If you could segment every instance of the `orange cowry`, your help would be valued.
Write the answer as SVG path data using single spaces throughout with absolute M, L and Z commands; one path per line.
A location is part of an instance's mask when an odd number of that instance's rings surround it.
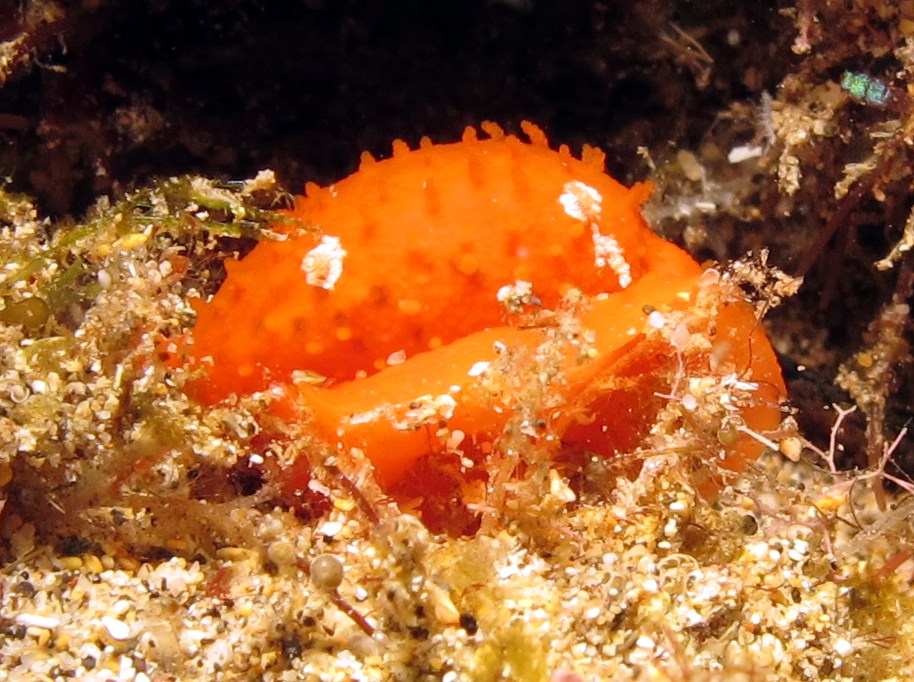
M 676 387 L 683 349 L 665 336 L 657 320 L 681 319 L 680 331 L 705 334 L 714 347 L 689 355 L 689 370 L 721 379 L 729 373 L 756 387 L 746 405 L 737 406 L 748 429 L 771 429 L 778 423 L 777 403 L 785 391 L 775 356 L 747 303 L 735 302 L 705 316 L 689 313 L 703 289 L 702 269 L 683 251 L 653 234 L 639 214 L 649 186 L 625 187 L 604 173 L 602 151 L 587 147 L 579 160 L 564 147 L 552 151 L 539 127 L 523 123 L 528 143 L 486 122 L 487 140 L 468 127 L 460 143 L 434 145 L 424 139 L 417 150 L 395 141 L 392 158 L 380 162 L 364 154 L 358 173 L 324 189 L 309 185 L 291 213 L 317 231 L 282 241 L 262 242 L 243 260 L 226 262 L 228 278 L 211 301 L 195 303 L 198 319 L 187 351 L 208 375 L 188 385 L 189 394 L 210 405 L 234 393 L 249 393 L 289 383 L 298 371 L 312 377 L 292 391 L 313 419 L 317 432 L 342 452 L 358 447 L 371 461 L 380 484 L 390 490 L 430 457 L 469 463 L 463 455 L 491 451 L 531 383 L 518 376 L 519 357 L 527 356 L 531 372 L 543 372 L 542 349 L 561 348 L 556 373 L 545 380 L 548 409 L 532 428 L 538 441 L 605 454 L 634 449 L 647 433 L 664 399 L 656 397 Z M 548 315 L 579 290 L 578 334 L 558 336 L 559 315 Z M 735 469 L 758 454 L 756 443 L 743 436 L 723 449 Z

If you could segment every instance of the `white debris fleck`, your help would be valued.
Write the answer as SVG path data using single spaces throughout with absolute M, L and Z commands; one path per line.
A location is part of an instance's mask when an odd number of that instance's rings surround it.
M 641 649 L 652 650 L 655 646 L 654 640 L 649 637 L 645 635 L 641 635 L 636 641 L 636 646 Z
M 276 184 L 276 179 L 274 171 L 268 169 L 264 170 L 260 170 L 254 178 L 245 181 L 243 191 L 243 195 L 249 195 L 257 191 L 261 191 L 270 190 L 274 188 Z
M 479 376 L 485 372 L 489 368 L 490 363 L 486 361 L 480 361 L 473 364 L 467 374 L 468 376 L 473 377 Z
M 447 452 L 456 452 L 465 438 L 465 433 L 461 430 L 455 428 L 448 436 L 446 443 Z
M 688 150 L 682 149 L 677 152 L 676 159 L 683 173 L 688 180 L 694 182 L 703 182 L 706 178 L 706 172 L 704 167 L 695 154 Z
M 648 323 L 652 328 L 657 329 L 662 329 L 666 322 L 666 317 L 659 311 L 654 310 L 650 313 L 648 317 Z
M 401 349 L 401 350 L 392 353 L 388 356 L 386 360 L 386 364 L 390 366 L 402 364 L 406 359 L 406 351 Z
M 305 274 L 307 284 L 329 290 L 333 290 L 343 270 L 343 260 L 347 253 L 342 247 L 339 237 L 323 235 L 319 244 L 308 252 L 303 258 L 300 267 Z
M 834 652 L 841 656 L 846 656 L 853 651 L 853 645 L 846 639 L 841 638 L 837 640 L 834 645 Z
M 497 575 L 499 579 L 504 580 L 515 577 L 516 575 L 520 574 L 520 569 L 515 565 L 510 564 L 497 568 Z
M 130 636 L 130 626 L 125 622 L 110 616 L 103 616 L 101 619 L 102 624 L 111 638 L 117 641 L 122 641 L 128 639 Z
M 379 412 L 377 410 L 365 411 L 367 412 L 356 413 L 350 416 L 348 420 L 349 424 L 354 425 L 369 423 L 376 420 L 379 416 Z
M 317 534 L 332 538 L 338 534 L 339 534 L 343 527 L 342 523 L 338 521 L 327 521 L 317 528 Z
M 573 490 L 570 488 L 558 471 L 554 469 L 550 469 L 549 474 L 549 489 L 551 494 L 559 500 L 566 503 L 570 503 L 576 501 L 577 497 Z
M 415 430 L 419 425 L 436 423 L 443 419 L 450 419 L 453 415 L 457 405 L 456 401 L 450 394 L 441 394 L 436 396 L 428 395 L 419 396 L 410 401 L 409 407 L 403 414 L 402 418 L 391 422 L 395 429 L 410 431 Z
M 736 164 L 750 159 L 760 157 L 764 149 L 760 146 L 740 145 L 731 149 L 728 154 L 728 162 L 732 164 Z
M 447 394 L 442 394 L 437 396 L 433 399 L 433 403 L 439 415 L 446 419 L 450 419 L 453 415 L 457 405 L 456 400 L 451 396 Z
M 721 275 L 720 271 L 714 268 L 707 268 L 702 274 L 699 279 L 699 284 L 703 287 L 717 285 L 721 279 Z
M 759 387 L 759 383 L 744 381 L 739 379 L 738 375 L 731 373 L 722 378 L 720 384 L 726 388 L 732 388 L 744 391 L 756 391 Z
M 61 622 L 60 618 L 43 616 L 35 614 L 25 613 L 21 613 L 15 617 L 15 623 L 28 627 L 38 627 L 46 629 L 52 629 L 57 627 Z
M 602 196 L 598 190 L 580 181 L 570 181 L 563 186 L 563 192 L 558 199 L 566 214 L 578 220 L 585 222 L 593 222 L 599 218 L 601 211 Z
M 308 481 L 307 488 L 311 491 L 328 497 L 333 494 L 329 487 L 322 483 L 316 479 L 313 478 Z
M 680 322 L 674 329 L 670 337 L 670 343 L 677 351 L 681 352 L 685 351 L 691 339 L 691 335 L 686 324 Z
M 521 280 L 516 280 L 513 285 L 506 285 L 500 288 L 497 293 L 497 300 L 503 303 L 512 298 L 529 296 L 532 292 L 532 282 Z
M 524 280 L 516 280 L 514 284 L 510 285 L 504 285 L 497 291 L 496 298 L 501 303 L 511 312 L 520 312 L 524 306 L 529 305 L 537 301 L 532 294 L 532 283 Z
M 293 385 L 307 384 L 318 385 L 326 381 L 326 377 L 312 370 L 295 370 L 290 375 Z M 277 398 L 281 398 L 284 393 L 280 390 L 274 392 L 274 394 Z

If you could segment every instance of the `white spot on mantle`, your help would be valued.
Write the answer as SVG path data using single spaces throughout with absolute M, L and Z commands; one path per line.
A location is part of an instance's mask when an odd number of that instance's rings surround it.
M 632 282 L 631 268 L 624 256 L 624 251 L 616 239 L 610 235 L 603 235 L 599 231 L 595 223 L 593 227 L 594 261 L 597 268 L 602 268 L 608 266 L 615 272 L 621 288 L 626 289 Z
M 490 363 L 485 361 L 479 361 L 474 364 L 467 373 L 469 377 L 474 377 L 482 375 L 489 367 Z
M 307 284 L 329 290 L 333 290 L 343 270 L 343 260 L 347 253 L 342 247 L 338 237 L 323 235 L 319 244 L 308 252 L 303 258 L 300 266 L 306 277 Z
M 599 222 L 602 210 L 602 196 L 598 190 L 580 181 L 571 181 L 563 184 L 563 192 L 558 199 L 567 215 L 591 226 L 594 251 L 594 265 L 599 269 L 610 267 L 617 276 L 620 287 L 626 289 L 632 282 L 631 268 L 624 256 L 624 251 L 614 236 L 601 234 Z
M 559 199 L 566 214 L 575 219 L 584 222 L 594 222 L 599 218 L 601 211 L 602 196 L 598 190 L 580 181 L 571 181 L 564 184 L 563 191 Z

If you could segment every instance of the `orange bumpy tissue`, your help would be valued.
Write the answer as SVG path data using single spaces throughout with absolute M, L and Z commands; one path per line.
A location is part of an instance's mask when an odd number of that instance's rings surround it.
M 249 393 L 290 382 L 296 370 L 325 376 L 323 383 L 299 382 L 293 390 L 321 435 L 341 451 L 361 450 L 373 464 L 378 482 L 390 490 L 428 459 L 447 462 L 456 471 L 494 448 L 529 387 L 506 369 L 514 358 L 527 357 L 532 372 L 556 371 L 545 378 L 546 410 L 529 428 L 529 438 L 563 449 L 610 454 L 634 449 L 643 441 L 670 391 L 688 392 L 678 383 L 686 356 L 689 373 L 751 387 L 750 401 L 725 407 L 747 428 L 715 450 L 737 470 L 760 449 L 743 431 L 775 428 L 785 390 L 776 358 L 748 303 L 724 303 L 708 315 L 689 314 L 708 278 L 688 254 L 652 233 L 639 213 L 650 187 L 642 184 L 628 189 L 605 174 L 603 153 L 587 146 L 578 160 L 564 147 L 552 151 L 537 126 L 523 124 L 529 143 L 485 123 L 486 140 L 468 128 L 460 143 L 433 145 L 427 139 L 414 151 L 398 140 L 391 159 L 377 162 L 366 153 L 357 173 L 327 188 L 308 186 L 291 213 L 317 232 L 261 243 L 243 260 L 226 262 L 227 279 L 211 301 L 194 305 L 199 316 L 187 351 L 208 374 L 190 384 L 187 392 L 204 403 L 214 403 L 233 393 Z M 576 314 L 579 332 L 556 336 L 562 308 L 580 290 Z M 708 348 L 684 350 L 691 335 L 705 339 Z M 541 357 L 549 347 L 561 349 L 551 366 Z

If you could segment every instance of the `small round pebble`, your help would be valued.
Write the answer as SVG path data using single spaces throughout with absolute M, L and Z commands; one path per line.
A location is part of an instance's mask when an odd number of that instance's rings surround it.
M 295 546 L 290 542 L 283 540 L 279 540 L 271 543 L 267 548 L 267 556 L 269 560 L 273 562 L 278 566 L 288 566 L 293 564 L 296 558 L 296 553 Z
M 329 554 L 321 554 L 311 562 L 310 571 L 311 582 L 319 589 L 330 591 L 337 589 L 341 583 L 343 578 L 343 564 L 336 556 Z

